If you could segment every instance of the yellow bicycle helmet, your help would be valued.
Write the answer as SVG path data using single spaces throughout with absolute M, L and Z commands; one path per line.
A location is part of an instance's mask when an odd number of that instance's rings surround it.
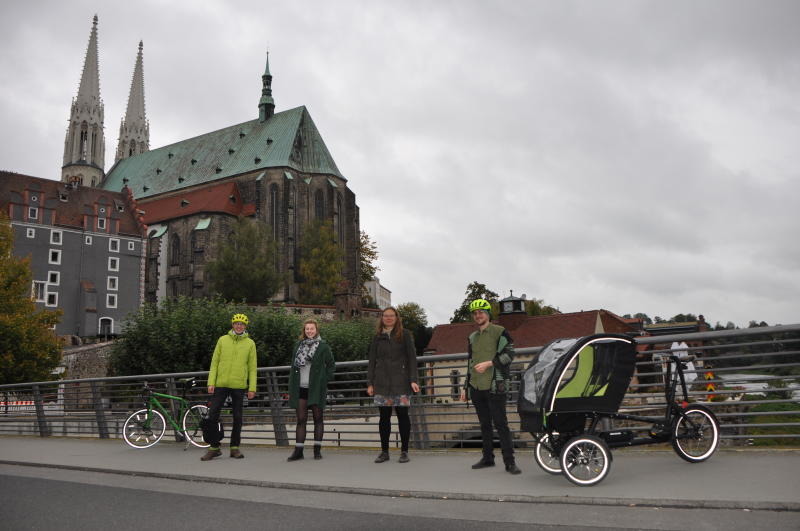
M 231 323 L 232 324 L 236 322 L 241 322 L 247 325 L 249 324 L 249 320 L 247 316 L 246 315 L 241 313 L 237 313 L 232 316 Z
M 472 312 L 479 310 L 484 311 L 491 314 L 491 304 L 487 300 L 483 299 L 476 299 L 471 302 L 469 306 L 469 311 Z

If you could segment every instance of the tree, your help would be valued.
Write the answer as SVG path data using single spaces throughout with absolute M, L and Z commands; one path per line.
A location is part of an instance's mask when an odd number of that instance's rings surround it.
M 362 302 L 364 306 L 369 307 L 373 306 L 377 307 L 377 301 L 372 301 L 365 287 L 365 283 L 375 278 L 377 272 L 380 268 L 376 265 L 379 254 L 377 250 L 377 244 L 371 240 L 368 234 L 363 229 L 360 233 L 359 246 L 359 277 L 358 281 L 362 296 Z
M 299 270 L 301 281 L 299 288 L 299 294 L 300 302 L 306 304 L 332 304 L 337 285 L 343 280 L 342 274 L 344 253 L 340 245 L 336 243 L 331 222 L 324 223 L 314 222 L 305 231 L 302 237 L 300 248 Z
M 122 375 L 202 371 L 208 370 L 215 345 L 218 338 L 231 329 L 230 317 L 236 313 L 245 313 L 249 316 L 248 334 L 256 343 L 259 366 L 274 366 L 288 364 L 292 354 L 291 349 L 301 330 L 301 318 L 272 306 L 258 310 L 227 302 L 218 297 L 207 299 L 178 298 L 165 300 L 159 305 L 147 304 L 128 317 L 123 332 L 112 348 L 111 366 L 115 374 Z
M 490 290 L 483 284 L 474 281 L 468 285 L 465 294 L 466 296 L 460 307 L 456 309 L 450 323 L 467 322 L 470 320 L 469 304 L 476 299 L 483 298 L 493 304 L 493 310 L 498 301 L 498 294 Z
M 207 267 L 212 289 L 226 300 L 253 303 L 264 303 L 270 300 L 279 289 L 283 279 L 277 268 L 277 249 L 272 237 L 270 228 L 264 222 L 241 218 L 237 222 L 229 240 L 222 245 L 217 259 L 208 263 Z
M 59 322 L 61 311 L 37 310 L 34 302 L 31 297 L 32 275 L 28 259 L 17 258 L 13 254 L 13 230 L 4 213 L 0 213 L 0 384 L 5 384 L 49 380 L 53 379 L 52 372 L 61 360 L 61 345 L 52 328 Z
M 418 355 L 422 354 L 429 341 L 432 334 L 432 330 L 428 325 L 428 320 L 425 310 L 417 303 L 411 302 L 401 304 L 396 307 L 398 313 L 401 317 L 405 328 L 412 332 L 414 338 L 416 350 Z
M 531 316 L 552 315 L 560 313 L 558 309 L 550 305 L 545 304 L 542 299 L 533 298 L 525 301 L 525 306 L 526 314 Z

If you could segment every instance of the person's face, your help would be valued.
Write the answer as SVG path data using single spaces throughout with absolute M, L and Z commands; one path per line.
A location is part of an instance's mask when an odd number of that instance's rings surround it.
M 397 316 L 393 310 L 387 310 L 383 312 L 382 317 L 383 326 L 386 328 L 393 328 L 397 320 Z
M 476 310 L 472 312 L 472 316 L 473 320 L 478 326 L 482 326 L 488 322 L 489 318 L 488 314 L 482 310 Z
M 246 328 L 246 326 L 243 322 L 235 321 L 232 326 L 234 331 L 238 334 L 240 334 L 244 332 Z
M 312 339 L 317 336 L 317 328 L 315 324 L 313 323 L 306 323 L 304 327 L 304 333 L 307 338 Z

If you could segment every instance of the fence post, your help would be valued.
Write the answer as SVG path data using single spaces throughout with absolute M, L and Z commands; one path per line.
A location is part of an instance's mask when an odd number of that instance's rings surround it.
M 166 379 L 167 394 L 174 396 L 177 396 L 175 381 L 174 377 L 170 377 Z M 177 418 L 179 410 L 174 400 L 169 400 L 169 408 L 173 419 L 177 419 L 176 420 L 179 425 L 182 419 Z M 177 430 L 173 430 L 174 432 L 174 438 L 176 442 L 180 442 L 184 440 L 182 435 Z M 171 425 L 168 419 L 167 421 L 168 426 Z
M 271 418 L 275 437 L 275 442 L 277 446 L 289 446 L 288 436 L 286 427 L 282 412 L 282 400 L 277 380 L 277 374 L 273 371 L 268 371 L 266 375 L 267 391 L 270 401 Z
M 90 382 L 91 388 L 93 405 L 95 410 L 96 418 L 98 429 L 99 438 L 109 438 L 109 433 L 102 401 L 102 396 L 97 382 L 95 381 Z
M 32 385 L 34 401 L 37 418 L 38 429 L 41 437 L 46 437 L 51 435 L 51 433 L 45 415 L 41 393 L 38 385 Z
M 421 395 L 414 398 L 415 403 L 409 409 L 411 424 L 411 438 L 415 449 L 430 449 L 430 441 L 427 420 L 427 405 L 424 397 Z

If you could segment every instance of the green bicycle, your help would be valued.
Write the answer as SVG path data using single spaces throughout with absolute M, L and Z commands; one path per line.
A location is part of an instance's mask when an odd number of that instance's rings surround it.
M 133 448 L 140 449 L 148 448 L 156 444 L 163 438 L 168 420 L 174 431 L 185 439 L 187 449 L 190 444 L 200 448 L 206 448 L 211 446 L 203 440 L 201 423 L 208 413 L 208 406 L 203 403 L 190 403 L 186 398 L 186 391 L 196 385 L 195 377 L 178 380 L 183 384 L 183 392 L 181 397 L 155 392 L 145 382 L 142 394 L 145 407 L 131 414 L 124 423 L 122 430 L 122 434 L 126 443 Z M 158 398 L 166 399 L 177 403 L 180 408 L 176 419 Z

